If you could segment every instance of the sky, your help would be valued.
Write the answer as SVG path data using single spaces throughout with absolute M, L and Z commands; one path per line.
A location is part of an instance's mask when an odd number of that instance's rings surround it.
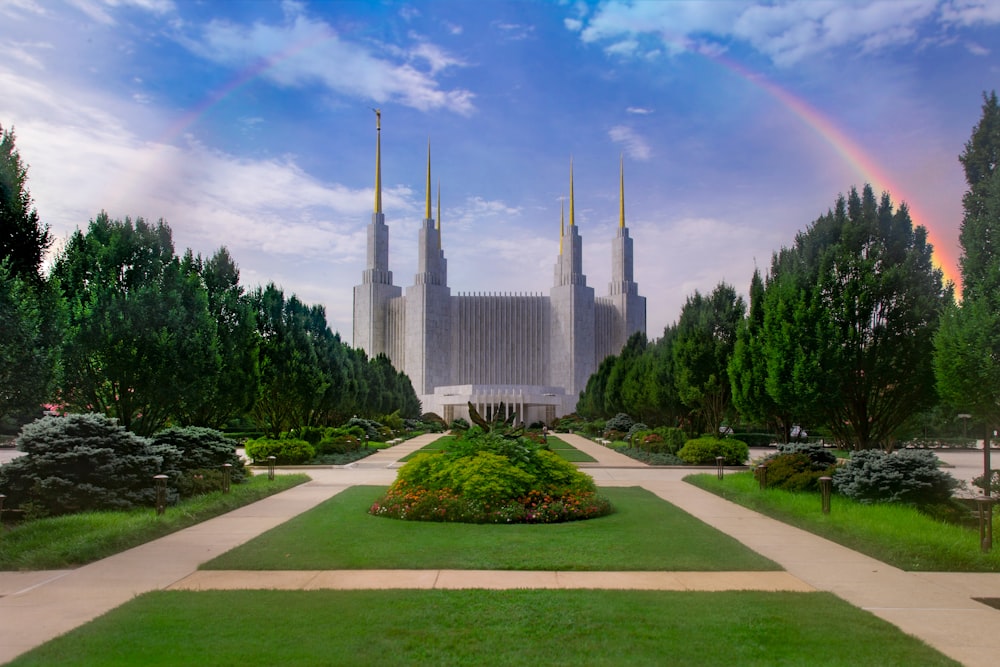
M 37 213 L 56 238 L 53 251 L 103 210 L 114 218 L 164 219 L 172 229 L 175 247 L 208 257 L 224 245 L 235 259 L 248 290 L 272 282 L 309 304 L 322 304 L 331 328 L 351 341 L 352 291 L 365 267 L 366 230 L 374 208 L 375 107 L 381 110 L 383 208 L 390 231 L 390 264 L 397 286 L 414 283 L 418 229 L 425 212 L 427 153 L 430 144 L 435 207 L 440 184 L 442 235 L 452 293 L 548 294 L 559 249 L 559 225 L 573 167 L 576 223 L 583 238 L 583 271 L 598 296 L 607 294 L 619 202 L 619 160 L 623 161 L 626 223 L 635 242 L 635 279 L 647 301 L 647 333 L 657 339 L 696 290 L 707 295 L 723 280 L 745 296 L 755 267 L 765 275 L 773 253 L 793 240 L 853 186 L 869 184 L 909 207 L 914 222 L 927 227 L 943 275 L 956 281 L 964 179 L 958 157 L 981 115 L 983 93 L 1000 87 L 1000 2 L 988 0 L 846 0 L 798 2 L 654 1 L 559 2 L 438 0 L 421 2 L 138 0 L 0 0 L 0 127 L 14 129 Z

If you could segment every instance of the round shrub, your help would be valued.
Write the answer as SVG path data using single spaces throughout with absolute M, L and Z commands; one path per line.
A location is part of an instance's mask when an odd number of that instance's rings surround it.
M 890 454 L 880 450 L 864 450 L 854 452 L 846 464 L 837 469 L 833 479 L 835 489 L 844 495 L 861 503 L 896 502 L 920 507 L 948 502 L 957 483 L 953 477 L 938 469 L 936 456 L 930 450 L 901 450 Z
M 374 503 L 370 510 L 373 515 L 412 520 L 455 521 L 478 523 L 542 523 L 575 520 L 605 515 L 611 511 L 611 505 L 597 494 L 593 480 L 570 463 L 523 437 L 511 437 L 475 428 L 453 442 L 447 451 L 419 454 L 400 469 L 396 481 L 385 495 Z
M 606 421 L 604 425 L 605 431 L 613 431 L 625 434 L 629 432 L 635 421 L 625 413 L 618 413 L 616 416 Z
M 307 441 L 295 439 L 280 439 L 261 438 L 247 441 L 245 445 L 246 455 L 251 458 L 255 464 L 267 464 L 269 456 L 275 456 L 275 465 L 296 465 L 304 463 L 315 457 L 315 450 Z
M 788 443 L 777 445 L 777 452 L 784 454 L 802 454 L 808 457 L 810 461 L 813 465 L 827 468 L 837 464 L 837 459 L 834 453 L 828 450 L 818 443 Z
M 749 458 L 749 449 L 745 442 L 731 438 L 722 439 L 706 436 L 687 441 L 678 453 L 678 457 L 691 465 L 715 465 L 717 457 L 722 456 L 726 465 L 741 465 Z
M 17 447 L 26 454 L 0 467 L 0 492 L 7 496 L 6 505 L 12 508 L 26 506 L 41 514 L 56 515 L 95 510 L 112 510 L 154 505 L 155 499 L 153 476 L 164 472 L 164 459 L 176 459 L 181 453 L 167 445 L 154 446 L 153 442 L 128 431 L 114 420 L 99 414 L 72 414 L 64 416 L 48 416 L 24 426 L 16 441 Z M 176 500 L 176 492 L 170 491 L 168 502 Z
M 777 453 L 765 460 L 767 467 L 767 487 L 792 491 L 813 491 L 819 489 L 819 478 L 825 476 L 832 476 L 835 470 L 835 465 L 815 463 L 806 453 L 800 452 Z
M 219 470 L 221 475 L 221 469 L 224 464 L 230 464 L 230 482 L 236 484 L 244 482 L 246 474 L 243 462 L 236 452 L 238 442 L 213 429 L 198 427 L 172 427 L 156 433 L 152 438 L 154 446 L 171 448 L 179 453 L 178 457 L 165 459 L 164 468 L 171 477 L 170 484 L 176 483 L 181 486 L 171 473 L 175 471 L 182 476 L 197 475 L 201 480 L 206 478 L 205 470 Z M 202 485 L 192 482 L 187 487 L 198 490 Z M 209 490 L 221 489 L 221 483 L 213 487 L 209 486 Z M 181 489 L 181 495 L 190 495 L 185 489 Z

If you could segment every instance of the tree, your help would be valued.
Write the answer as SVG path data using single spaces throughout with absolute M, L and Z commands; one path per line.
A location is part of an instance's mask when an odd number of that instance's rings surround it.
M 0 261 L 9 260 L 9 271 L 14 275 L 41 283 L 40 269 L 45 254 L 53 241 L 48 228 L 40 223 L 38 215 L 26 186 L 27 176 L 27 166 L 23 164 L 15 145 L 15 136 L 13 130 L 4 130 L 0 125 Z
M 940 314 L 952 295 L 942 284 L 942 273 L 931 265 L 932 250 L 924 227 L 913 227 L 905 204 L 895 210 L 887 192 L 877 204 L 870 186 L 866 185 L 860 195 L 853 187 L 847 197 L 839 197 L 834 208 L 797 237 L 795 247 L 777 253 L 765 303 L 772 326 L 768 339 L 768 394 L 791 414 L 816 411 L 839 440 L 858 449 L 891 448 L 898 430 L 914 414 L 935 404 L 932 358 L 933 340 Z
M 215 324 L 209 312 L 207 294 L 198 275 L 184 271 L 174 252 L 170 229 L 162 220 L 153 225 L 139 219 L 112 220 L 103 212 L 92 221 L 86 234 L 76 231 L 53 267 L 68 303 L 69 322 L 64 351 L 66 367 L 61 394 L 68 407 L 99 412 L 117 418 L 122 426 L 143 436 L 156 432 L 181 411 L 182 404 L 196 402 L 212 389 L 212 380 L 221 369 L 215 335 Z
M 686 301 L 677 324 L 677 335 L 673 349 L 677 389 L 681 400 L 699 416 L 710 433 L 717 434 L 731 405 L 731 385 L 728 375 L 728 365 L 736 343 L 736 333 L 745 312 L 745 303 L 732 286 L 721 282 L 707 298 L 696 292 Z
M 61 336 L 64 311 L 62 302 L 52 285 L 24 278 L 14 273 L 9 260 L 2 260 L 0 264 L 0 354 L 0 417 L 26 415 L 38 412 L 41 405 L 52 397 L 60 367 Z
M 962 304 L 949 310 L 935 339 L 935 369 L 938 391 L 951 406 L 985 423 L 984 470 L 988 481 L 990 466 L 989 452 L 990 435 L 1000 424 L 1000 289 L 1000 188 L 1000 105 L 995 91 L 988 96 L 984 94 L 982 116 L 960 156 L 969 188 L 963 197 L 963 218 L 959 240 L 961 246 Z
M 314 410 L 327 387 L 327 380 L 319 368 L 317 355 L 308 326 L 309 310 L 295 295 L 286 300 L 283 292 L 272 283 L 265 288 L 256 290 L 251 297 L 255 304 L 260 341 L 260 389 L 253 411 L 254 420 L 267 435 L 276 438 L 284 432 L 311 424 Z
M 183 397 L 178 407 L 178 418 L 181 424 L 221 428 L 232 418 L 245 415 L 252 409 L 259 387 L 259 339 L 257 333 L 253 305 L 239 282 L 239 270 L 226 248 L 222 247 L 208 260 L 203 261 L 200 255 L 195 258 L 189 250 L 182 261 L 182 269 L 187 276 L 199 276 L 206 291 L 209 312 L 215 323 L 216 348 L 220 363 L 218 372 L 205 379 L 211 384 L 204 392 Z

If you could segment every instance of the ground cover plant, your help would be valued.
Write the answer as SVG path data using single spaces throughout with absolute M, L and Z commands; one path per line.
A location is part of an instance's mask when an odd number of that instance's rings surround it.
M 905 570 L 918 571 L 1000 572 L 1000 548 L 984 554 L 980 550 L 978 530 L 939 521 L 913 507 L 897 503 L 861 503 L 836 494 L 831 498 L 831 513 L 822 514 L 820 494 L 811 492 L 795 492 L 773 489 L 762 490 L 751 472 L 727 474 L 722 481 L 714 475 L 694 475 L 684 478 L 691 483 L 751 509 L 811 532 Z
M 613 512 L 612 505 L 598 493 L 592 478 L 538 443 L 521 435 L 521 429 L 509 432 L 503 422 L 494 427 L 480 418 L 476 421 L 486 426 L 475 426 L 457 437 L 443 450 L 417 455 L 399 470 L 396 480 L 384 495 L 371 505 L 370 514 L 389 519 L 475 523 L 554 523 L 597 518 Z
M 549 434 L 546 439 L 545 445 L 552 451 L 562 458 L 572 463 L 587 462 L 597 462 L 594 458 L 569 444 L 556 436 Z M 429 453 L 446 449 L 459 435 L 445 435 L 400 459 L 404 463 L 414 458 L 421 453 Z
M 0 570 L 24 570 L 63 569 L 92 562 L 206 520 L 308 481 L 308 475 L 278 475 L 272 482 L 265 476 L 250 477 L 245 483 L 232 486 L 228 494 L 217 491 L 196 496 L 167 508 L 164 514 L 158 516 L 151 506 L 124 511 L 96 511 L 32 520 L 12 527 L 0 537 Z
M 201 566 L 205 569 L 287 570 L 358 569 L 436 569 L 732 571 L 779 570 L 779 566 L 640 487 L 601 488 L 618 510 L 613 514 L 596 520 L 555 524 L 522 524 L 500 525 L 391 521 L 369 515 L 366 510 L 385 487 L 353 486 L 314 508 Z
M 557 666 L 680 665 L 894 665 L 951 666 L 959 664 L 882 620 L 827 593 L 689 592 L 554 590 L 403 590 L 399 591 L 165 591 L 145 594 L 101 617 L 20 657 L 10 664 L 19 667 L 38 665 L 259 665 L 453 665 Z M 247 619 L 267 619 L 266 629 L 247 632 Z

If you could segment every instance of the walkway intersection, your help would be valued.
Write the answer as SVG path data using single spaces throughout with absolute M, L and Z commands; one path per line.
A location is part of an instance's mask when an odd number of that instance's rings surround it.
M 73 570 L 0 573 L 0 664 L 9 660 L 124 603 L 143 592 L 162 589 L 269 588 L 283 589 L 486 588 L 587 588 L 669 590 L 754 590 L 829 591 L 916 636 L 966 666 L 994 666 L 1000 653 L 1000 612 L 972 598 L 1000 598 L 1000 574 L 908 573 L 811 534 L 747 510 L 681 481 L 691 470 L 648 467 L 579 436 L 562 434 L 558 436 L 599 461 L 583 466 L 600 486 L 642 486 L 781 565 L 785 572 L 717 573 L 631 572 L 535 572 L 434 570 L 250 572 L 198 571 L 198 565 L 319 504 L 354 484 L 389 484 L 394 480 L 399 459 L 435 439 L 436 435 L 420 436 L 346 467 L 310 468 L 311 482 L 125 552 Z

